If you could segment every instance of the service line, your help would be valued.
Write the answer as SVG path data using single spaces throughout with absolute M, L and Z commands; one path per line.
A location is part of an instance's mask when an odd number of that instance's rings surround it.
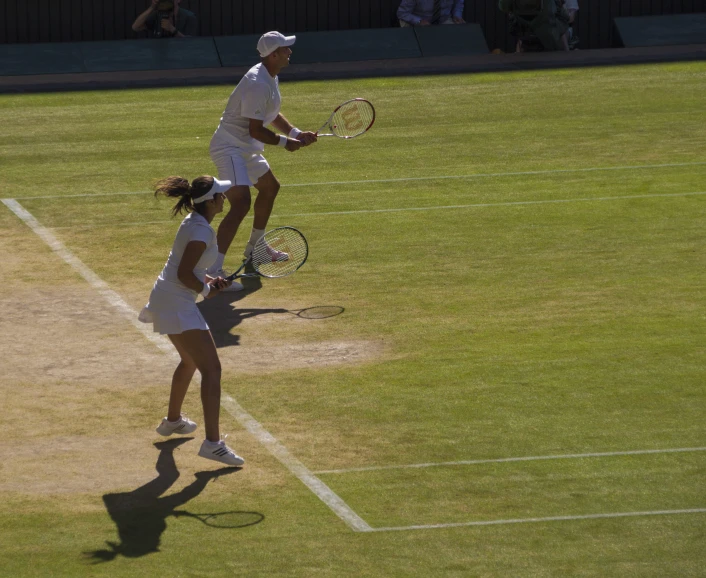
M 618 456 L 628 456 L 696 452 L 706 452 L 706 447 L 694 447 L 692 448 L 678 448 L 643 450 L 586 453 L 572 454 L 518 457 L 438 462 L 397 465 L 373 466 L 355 468 L 320 470 L 313 473 L 318 475 L 327 474 L 343 474 L 359 472 L 406 469 L 420 469 L 436 467 L 446 467 L 485 464 L 515 462 L 568 459 L 595 458 Z
M 504 207 L 551 204 L 562 204 L 578 202 L 600 202 L 639 199 L 662 198 L 673 198 L 678 197 L 706 195 L 706 191 L 696 191 L 698 192 L 663 193 L 602 197 L 585 197 L 569 199 L 555 199 L 528 201 L 514 201 L 491 203 L 481 203 L 417 207 L 405 207 L 378 209 L 366 209 L 343 211 L 336 211 L 278 214 L 273 213 L 269 218 L 273 219 L 290 219 L 296 217 L 312 217 L 403 212 L 422 212 L 440 210 L 451 210 L 481 208 Z M 74 230 L 101 227 L 119 226 L 121 228 L 132 226 L 163 225 L 169 222 L 165 220 L 163 221 L 123 222 L 112 224 L 107 223 L 97 224 L 87 224 L 51 227 L 51 230 L 70 229 Z M 246 216 L 245 220 L 252 219 L 252 216 Z
M 352 180 L 312 182 L 300 183 L 282 183 L 281 187 L 309 187 L 395 183 L 440 180 L 466 180 L 482 178 L 496 178 L 522 176 L 531 176 L 609 171 L 646 170 L 665 168 L 674 168 L 706 165 L 706 161 L 700 162 L 671 163 L 648 165 L 635 165 L 555 169 L 526 171 L 487 173 L 482 173 L 459 175 L 447 175 L 391 178 Z M 78 194 L 70 195 L 48 195 L 23 197 L 22 200 L 37 199 L 61 199 L 75 197 L 91 197 L 125 195 L 137 195 L 154 194 L 147 191 Z
M 663 510 L 613 513 L 559 516 L 513 519 L 500 519 L 496 520 L 433 524 L 372 528 L 373 532 L 403 531 L 418 530 L 441 529 L 464 527 L 531 523 L 542 523 L 564 521 L 589 520 L 634 517 L 669 515 L 698 514 L 706 513 L 706 508 L 694 508 L 693 509 Z

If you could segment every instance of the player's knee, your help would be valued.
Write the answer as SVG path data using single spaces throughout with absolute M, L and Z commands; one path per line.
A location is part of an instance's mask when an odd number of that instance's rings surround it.
M 272 198 L 276 197 L 281 187 L 281 186 L 279 182 L 280 181 L 274 180 L 263 192 L 268 196 Z
M 239 194 L 230 199 L 230 212 L 243 213 L 247 213 L 250 209 L 252 201 L 251 196 L 249 192 Z
M 214 383 L 220 383 L 221 373 L 222 373 L 220 361 L 216 360 L 209 363 L 205 366 L 200 369 L 200 371 L 207 382 Z

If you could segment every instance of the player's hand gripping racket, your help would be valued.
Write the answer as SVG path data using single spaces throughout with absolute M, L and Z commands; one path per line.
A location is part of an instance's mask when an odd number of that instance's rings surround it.
M 367 100 L 360 98 L 356 98 L 343 103 L 335 109 L 329 118 L 316 133 L 318 137 L 333 136 L 346 139 L 354 138 L 363 134 L 371 128 L 375 120 L 375 110 L 372 104 Z M 330 132 L 321 132 L 325 130 Z
M 306 261 L 308 257 L 308 244 L 303 234 L 297 229 L 290 227 L 279 227 L 266 232 L 262 238 L 255 244 L 250 259 L 246 260 L 237 271 L 225 279 L 229 281 L 242 277 L 258 277 L 277 278 L 287 276 L 297 271 Z M 246 266 L 251 266 L 254 272 L 241 273 Z

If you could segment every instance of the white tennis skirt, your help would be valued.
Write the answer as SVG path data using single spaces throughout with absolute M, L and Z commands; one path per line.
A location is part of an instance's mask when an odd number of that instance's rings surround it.
M 152 323 L 154 332 L 167 335 L 180 334 L 186 331 L 195 329 L 204 330 L 211 330 L 197 306 L 195 300 L 183 296 L 172 294 L 155 287 L 152 292 L 148 303 L 139 314 L 138 320 L 144 323 Z

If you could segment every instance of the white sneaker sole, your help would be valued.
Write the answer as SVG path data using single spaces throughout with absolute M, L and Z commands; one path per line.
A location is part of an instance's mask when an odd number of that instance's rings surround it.
M 239 456 L 229 454 L 226 450 L 222 455 L 218 455 L 208 451 L 207 452 L 203 452 L 200 450 L 198 454 L 201 457 L 222 463 L 233 466 L 241 466 L 245 464 L 245 460 Z

